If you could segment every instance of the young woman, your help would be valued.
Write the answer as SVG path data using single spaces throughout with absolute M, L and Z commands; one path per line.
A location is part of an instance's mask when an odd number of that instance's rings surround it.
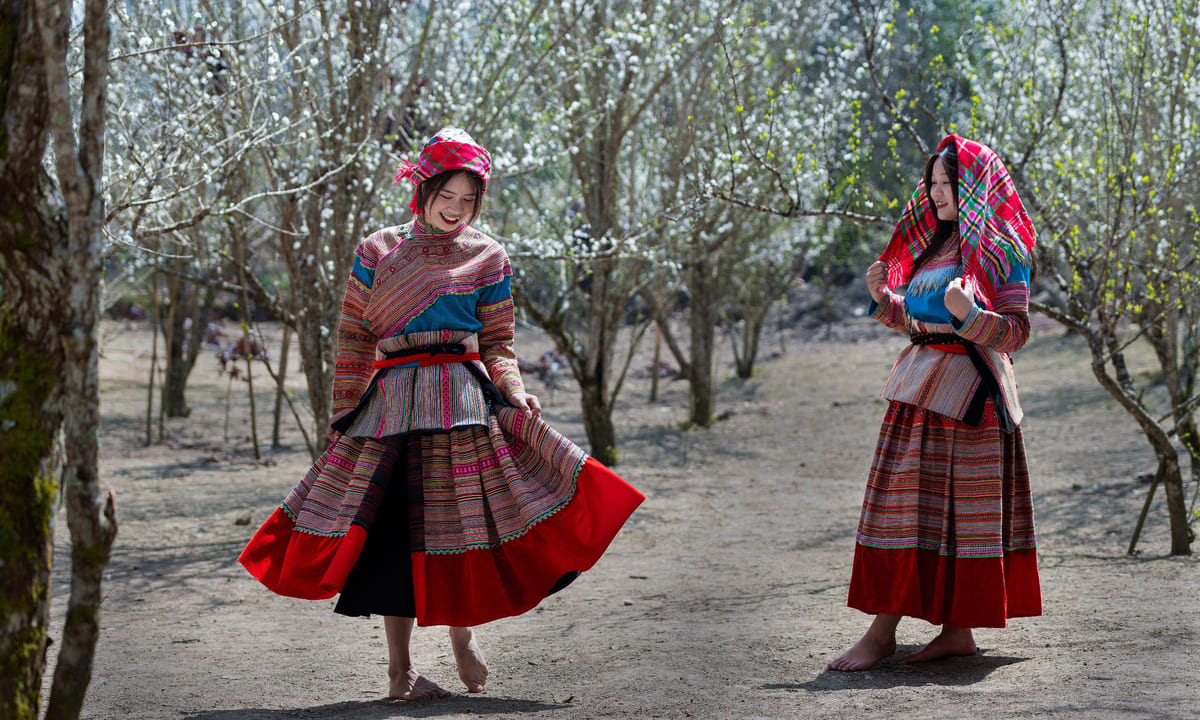
M 277 594 L 320 600 L 341 592 L 335 612 L 354 616 L 385 615 L 391 698 L 422 699 L 450 694 L 415 670 L 408 652 L 413 624 L 448 625 L 459 674 L 469 692 L 482 692 L 488 671 L 471 627 L 525 612 L 593 565 L 644 496 L 543 422 L 539 400 L 525 390 L 513 350 L 514 313 L 508 256 L 499 244 L 471 226 L 479 215 L 490 172 L 489 154 L 461 130 L 448 127 L 423 146 L 417 165 L 406 163 L 397 176 L 416 185 L 413 222 L 380 230 L 359 243 L 348 282 L 339 325 L 329 448 L 251 540 L 239 559 L 252 574 Z
M 846 671 L 867 669 L 896 651 L 896 626 L 903 615 L 943 626 L 932 642 L 904 659 L 913 662 L 976 653 L 972 628 L 1005 626 L 1007 619 L 1042 614 L 1031 493 L 1020 424 L 1022 418 L 1010 356 L 1029 338 L 1028 299 L 1036 235 L 1006 169 L 993 151 L 978 143 L 950 135 L 927 162 L 924 177 L 902 215 L 885 252 L 866 272 L 874 317 L 887 326 L 909 334 L 913 343 L 899 355 L 882 394 L 889 403 L 870 472 L 858 530 L 848 605 L 876 616 L 864 636 L 828 667 Z M 890 289 L 908 285 L 903 297 Z

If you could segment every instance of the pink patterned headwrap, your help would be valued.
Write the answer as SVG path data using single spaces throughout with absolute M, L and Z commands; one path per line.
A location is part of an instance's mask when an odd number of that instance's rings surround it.
M 958 166 L 957 189 L 962 264 L 965 276 L 971 278 L 989 309 L 998 287 L 1006 281 L 1013 262 L 1027 264 L 1036 242 L 1036 234 L 1008 171 L 994 151 L 985 145 L 950 134 L 939 144 L 939 152 L 950 143 L 956 144 Z M 936 211 L 930 202 L 922 180 L 905 207 L 888 245 L 879 259 L 888 264 L 888 285 L 893 288 L 907 283 L 915 260 L 930 241 L 936 228 Z
M 442 129 L 427 142 L 420 152 L 417 164 L 406 161 L 396 169 L 395 185 L 406 179 L 415 186 L 440 173 L 456 170 L 466 170 L 478 175 L 482 184 L 482 190 L 486 191 L 491 169 L 490 156 L 487 150 L 478 144 L 463 129 L 448 127 Z M 414 214 L 420 214 L 421 210 L 417 205 L 417 197 L 415 192 L 409 207 Z

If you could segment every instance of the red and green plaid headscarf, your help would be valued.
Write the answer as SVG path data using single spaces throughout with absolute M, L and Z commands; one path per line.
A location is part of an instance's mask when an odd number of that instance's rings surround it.
M 482 190 L 486 191 L 491 166 L 489 152 L 478 144 L 463 129 L 448 127 L 441 130 L 427 142 L 421 151 L 416 165 L 406 161 L 398 167 L 394 180 L 395 185 L 407 178 L 415 187 L 439 173 L 456 170 L 466 170 L 474 173 L 481 179 Z M 417 198 L 415 193 L 409 207 L 414 214 L 420 214 L 421 208 L 417 207 Z
M 1036 242 L 1036 234 L 1007 170 L 994 151 L 982 144 L 952 135 L 940 142 L 939 151 L 951 143 L 956 144 L 958 168 L 957 189 L 963 275 L 972 281 L 989 309 L 997 289 L 1007 278 L 1014 263 L 1027 264 Z M 936 210 L 930 202 L 922 179 L 906 206 L 880 259 L 888 264 L 888 285 L 898 287 L 908 282 L 914 262 L 931 239 L 936 228 Z

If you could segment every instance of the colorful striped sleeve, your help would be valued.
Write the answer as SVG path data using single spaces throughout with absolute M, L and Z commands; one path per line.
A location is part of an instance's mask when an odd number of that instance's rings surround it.
M 1021 349 L 1028 339 L 1030 328 L 1028 315 L 1030 274 L 1027 266 L 1014 264 L 1006 282 L 999 287 L 991 311 L 975 305 L 961 323 L 955 323 L 957 333 L 962 337 L 981 346 L 991 348 L 1002 353 L 1011 353 Z
M 497 279 L 479 290 L 476 316 L 482 325 L 479 335 L 480 355 L 491 379 L 503 393 L 507 397 L 516 392 L 525 392 L 513 346 L 515 331 L 515 313 L 510 281 L 512 270 L 507 256 L 502 254 L 502 268 Z
M 869 315 L 891 329 L 903 332 L 908 332 L 908 319 L 903 296 L 894 293 L 889 288 L 885 293 L 885 300 L 881 303 L 871 302 L 868 311 Z
M 368 239 L 359 245 L 355 252 L 353 268 L 348 278 L 338 328 L 336 355 L 332 392 L 332 419 L 355 407 L 365 390 L 373 369 L 377 339 L 363 315 L 373 285 L 377 251 Z

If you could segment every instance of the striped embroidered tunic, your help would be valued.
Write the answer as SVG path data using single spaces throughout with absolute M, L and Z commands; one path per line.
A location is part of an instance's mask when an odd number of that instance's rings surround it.
M 347 436 L 379 438 L 419 430 L 446 430 L 465 425 L 487 425 L 488 407 L 480 387 L 462 362 L 420 366 L 415 362 L 374 372 L 373 363 L 387 352 L 434 344 L 466 342 L 471 352 L 477 349 L 487 373 L 506 397 L 524 389 L 513 349 L 514 311 L 510 283 L 512 269 L 504 249 L 492 239 L 471 227 L 450 238 L 419 234 L 411 223 L 378 231 L 358 245 L 340 317 L 338 352 L 333 383 L 333 421 L 358 408 L 351 425 L 344 431 Z
M 375 232 L 357 247 L 339 319 L 331 427 L 340 433 L 247 544 L 238 560 L 264 585 L 280 595 L 318 600 L 341 594 L 334 611 L 343 614 L 412 617 L 421 625 L 473 626 L 526 612 L 594 565 L 645 496 L 539 418 L 504 401 L 524 389 L 513 349 L 515 324 L 509 259 L 499 244 L 470 226 L 433 234 L 416 221 Z M 453 128 L 442 131 L 423 148 L 420 165 L 403 168 L 398 178 L 410 178 L 415 185 L 449 170 L 475 173 L 483 191 L 490 171 L 489 155 L 464 132 Z
M 871 315 L 888 327 L 910 334 L 953 333 L 979 346 L 982 356 L 996 379 L 1013 422 L 1019 424 L 1023 416 L 1009 354 L 1021 348 L 1028 339 L 1029 267 L 1015 263 L 1006 281 L 997 290 L 991 311 L 976 304 L 961 322 L 946 309 L 943 301 L 945 290 L 950 281 L 962 275 L 957 236 L 946 243 L 948 250 L 924 266 L 909 284 L 903 296 L 888 291 L 882 303 L 871 303 Z M 896 360 L 882 393 L 885 399 L 908 403 L 961 421 L 982 380 L 967 354 L 947 353 L 932 346 L 914 344 L 905 348 Z
M 911 334 L 912 342 L 898 356 L 881 395 L 889 400 L 869 472 L 857 534 L 847 605 L 867 613 L 914 617 L 957 628 L 1004 627 L 1008 619 L 1042 614 L 1030 478 L 1020 423 L 1022 416 L 1009 355 L 1027 342 L 1030 269 L 1036 236 L 1003 163 L 989 147 L 952 135 L 940 143 L 937 156 L 956 185 L 957 220 L 941 251 L 914 272 L 916 262 L 944 228 L 923 178 L 917 186 L 879 260 L 887 266 L 888 287 L 905 288 L 901 294 L 888 290 L 870 314 L 888 327 Z M 945 308 L 945 289 L 958 276 L 974 286 L 975 304 L 961 322 Z

